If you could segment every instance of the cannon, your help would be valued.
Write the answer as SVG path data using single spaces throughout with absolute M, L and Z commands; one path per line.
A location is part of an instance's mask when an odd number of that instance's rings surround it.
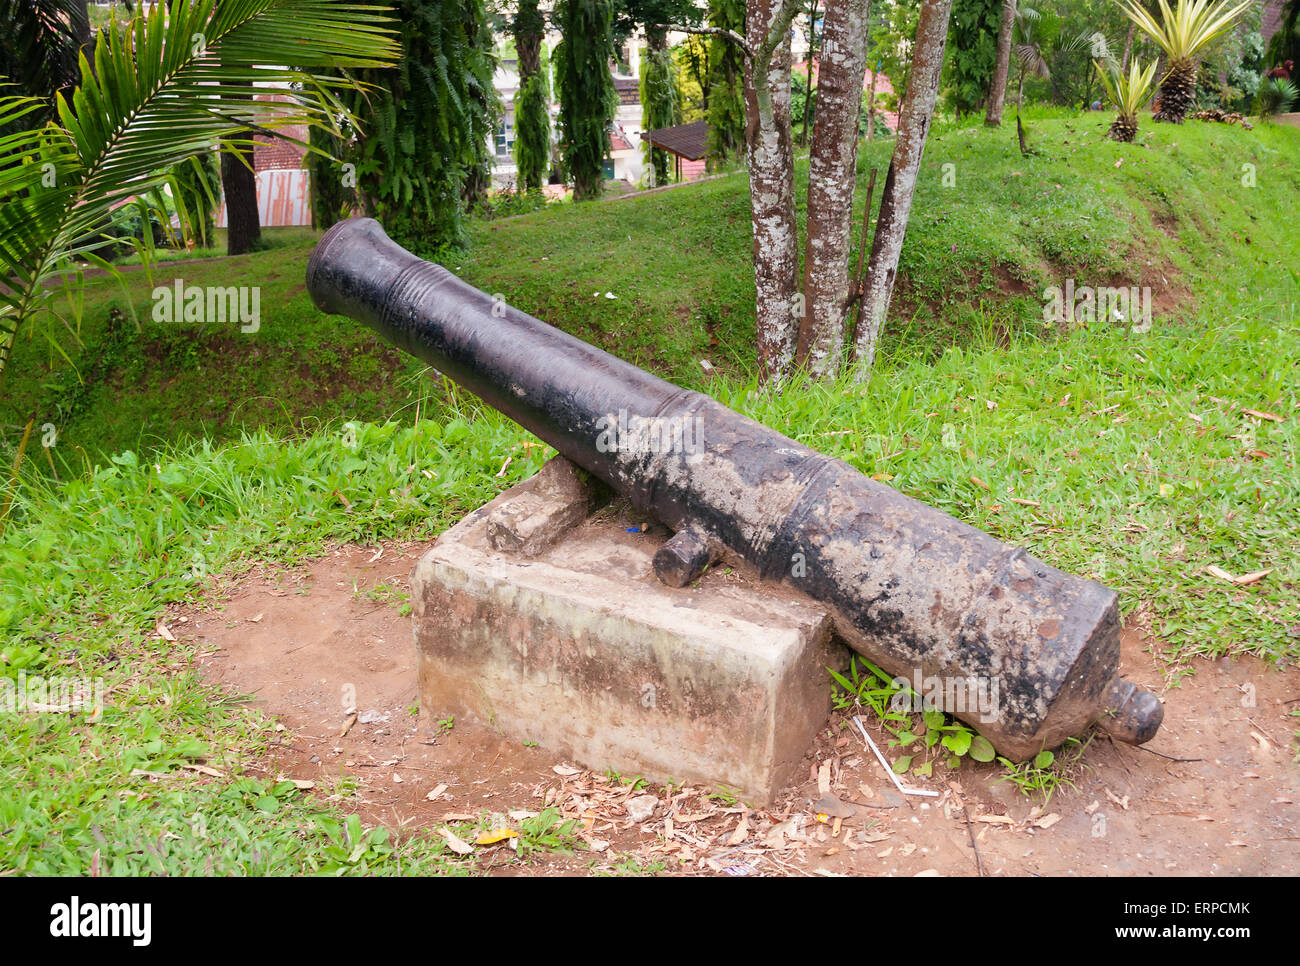
M 912 694 L 970 724 L 1009 760 L 1022 761 L 1098 724 L 1116 739 L 1139 744 L 1153 738 L 1163 717 L 1159 698 L 1118 676 L 1120 623 L 1116 593 L 1094 581 L 1069 574 L 742 415 L 700 392 L 685 390 L 510 306 L 396 245 L 372 218 L 339 222 L 324 235 L 308 260 L 307 288 L 318 309 L 358 320 L 477 395 L 676 533 L 654 556 L 654 570 L 667 585 L 681 587 L 726 549 L 755 567 L 764 579 L 783 581 L 824 605 L 837 634 L 848 646 L 909 685 Z

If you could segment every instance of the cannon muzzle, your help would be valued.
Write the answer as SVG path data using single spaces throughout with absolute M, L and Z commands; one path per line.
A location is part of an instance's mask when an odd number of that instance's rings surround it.
M 724 546 L 755 566 L 764 578 L 785 581 L 830 608 L 837 632 L 848 645 L 909 686 L 917 705 L 945 710 L 974 727 L 1007 759 L 1023 760 L 1099 723 L 1120 741 L 1148 741 L 1159 727 L 1163 708 L 1156 697 L 1118 678 L 1120 625 L 1116 593 L 1096 582 L 1064 573 L 1028 554 L 723 406 L 707 395 L 677 387 L 481 292 L 438 265 L 423 261 L 392 242 L 377 222 L 363 218 L 338 223 L 324 235 L 308 262 L 307 288 L 319 309 L 363 321 L 387 340 L 440 370 L 677 532 L 654 561 L 661 580 L 680 587 Z

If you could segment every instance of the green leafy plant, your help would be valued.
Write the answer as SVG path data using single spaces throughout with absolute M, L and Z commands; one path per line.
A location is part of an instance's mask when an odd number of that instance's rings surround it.
M 640 93 L 643 109 L 643 125 L 646 131 L 671 126 L 680 122 L 681 112 L 681 98 L 669 49 L 665 47 L 659 49 L 649 49 L 641 60 Z M 665 150 L 650 147 L 648 141 L 642 150 L 653 166 L 655 185 L 668 184 L 670 169 L 670 158 Z
M 380 10 L 332 0 L 182 0 L 167 7 L 159 3 L 122 30 L 103 30 L 95 47 L 93 67 L 81 57 L 79 88 L 53 96 L 58 122 L 0 137 L 0 379 L 22 326 L 51 307 L 50 279 L 76 258 L 116 272 L 99 254 L 117 239 L 107 223 L 113 210 L 176 183 L 172 169 L 214 146 L 249 146 L 249 128 L 274 131 L 301 124 L 334 124 L 342 109 L 335 91 L 353 84 L 313 68 L 380 65 L 395 52 Z M 38 97 L 0 96 L 0 130 L 11 130 L 21 120 L 39 117 L 47 103 Z M 292 95 L 282 99 L 248 100 L 238 88 L 251 83 Z
M 1007 770 L 998 782 L 1007 781 L 1013 784 L 1027 797 L 1037 794 L 1045 806 L 1061 785 L 1073 787 L 1073 780 L 1082 766 L 1082 757 L 1092 738 L 1091 734 L 1087 739 L 1068 738 L 1057 752 L 1042 750 L 1033 758 L 1016 764 L 1000 755 L 997 760 Z
M 1268 118 L 1289 111 L 1300 95 L 1300 91 L 1294 83 L 1281 77 L 1271 77 L 1262 81 L 1256 96 L 1255 111 L 1261 118 Z
M 902 686 L 865 658 L 855 655 L 851 660 L 847 675 L 828 669 L 833 679 L 832 698 L 834 707 L 842 712 L 868 707 L 884 729 L 892 735 L 891 745 L 904 751 L 916 745 L 916 751 L 899 756 L 891 767 L 900 775 L 912 769 L 918 775 L 931 776 L 935 756 L 946 752 L 946 763 L 951 768 L 958 768 L 964 756 L 983 763 L 993 761 L 995 754 L 992 744 L 970 728 L 936 709 L 926 708 L 919 712 L 904 710 L 923 706 L 921 699 L 910 687 Z M 912 766 L 918 754 L 925 757 L 919 765 Z
M 1133 142 L 1138 129 L 1137 113 L 1150 98 L 1157 65 L 1155 60 L 1144 68 L 1137 57 L 1131 59 L 1127 76 L 1115 66 L 1108 69 L 1098 62 L 1094 62 L 1098 74 L 1110 100 L 1117 110 L 1117 115 L 1106 136 L 1121 142 Z
M 1124 11 L 1134 25 L 1163 51 L 1167 59 L 1167 72 L 1161 82 L 1159 97 L 1159 108 L 1154 120 L 1181 123 L 1195 101 L 1199 60 L 1197 56 L 1208 44 L 1231 28 L 1239 16 L 1252 6 L 1252 0 L 1243 0 L 1233 6 L 1230 0 L 1177 0 L 1177 6 L 1171 9 L 1166 0 L 1158 0 L 1159 20 L 1136 0 L 1121 0 Z
M 356 77 L 368 86 L 349 95 L 348 105 L 367 128 L 358 143 L 357 186 L 367 209 L 384 224 L 387 233 L 410 249 L 428 258 L 440 246 L 465 244 L 463 212 L 479 206 L 486 198 L 490 175 L 489 143 L 502 111 L 492 80 L 496 66 L 484 0 L 396 0 L 400 24 L 401 57 L 395 66 L 361 70 Z
M 553 16 L 564 37 L 554 52 L 557 90 L 560 102 L 561 147 L 565 164 L 574 181 L 574 200 L 579 201 L 598 199 L 604 191 L 603 161 L 609 151 L 609 130 L 617 105 L 617 96 L 609 68 L 614 52 L 612 36 L 612 12 L 609 0 L 557 0 Z
M 552 142 L 550 112 L 550 64 L 545 45 L 540 42 L 544 30 L 544 15 L 538 10 L 538 0 L 525 0 L 520 4 L 516 22 L 516 42 L 521 51 L 520 61 L 521 83 L 514 100 L 515 128 L 514 156 L 518 170 L 519 188 L 525 192 L 540 190 L 550 162 Z M 536 69 L 530 71 L 522 56 L 525 44 L 530 41 L 535 44 L 537 55 Z
M 525 857 L 533 852 L 540 851 L 564 854 L 571 854 L 579 843 L 576 832 L 577 826 L 576 820 L 564 820 L 557 808 L 551 807 L 545 809 L 536 816 L 523 819 L 520 823 L 517 849 L 520 856 Z

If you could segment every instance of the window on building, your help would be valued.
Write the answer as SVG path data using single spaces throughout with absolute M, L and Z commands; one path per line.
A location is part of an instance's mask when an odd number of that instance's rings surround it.
M 507 158 L 511 155 L 515 137 L 513 116 L 508 114 L 498 125 L 495 137 L 495 148 L 498 158 Z

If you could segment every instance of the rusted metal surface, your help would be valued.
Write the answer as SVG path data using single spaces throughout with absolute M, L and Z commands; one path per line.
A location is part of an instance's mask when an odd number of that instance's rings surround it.
M 832 459 L 730 410 L 706 395 L 677 387 L 497 300 L 398 247 L 371 219 L 354 219 L 332 227 L 311 255 L 306 284 L 318 308 L 366 322 L 390 341 L 435 367 L 516 421 L 674 530 L 690 532 L 668 549 L 661 572 L 666 583 L 690 580 L 713 541 L 757 566 L 765 577 L 784 581 L 827 605 L 847 644 L 986 736 L 1003 756 L 1019 761 L 1082 732 L 1099 718 L 1117 739 L 1148 741 L 1160 724 L 1159 700 L 1118 679 L 1120 628 L 1116 593 L 1093 581 L 1072 576 Z

